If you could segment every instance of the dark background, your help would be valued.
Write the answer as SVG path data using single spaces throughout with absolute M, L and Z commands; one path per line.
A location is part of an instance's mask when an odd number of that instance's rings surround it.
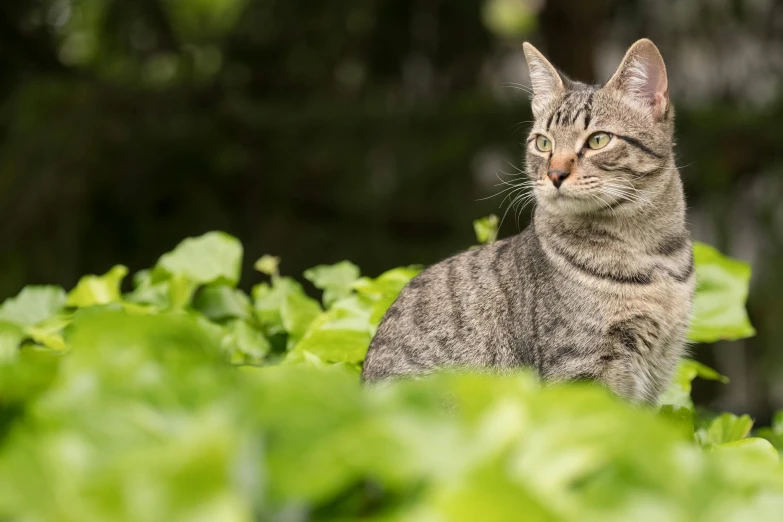
M 3 0 L 0 4 L 0 299 L 16 294 L 26 283 L 57 283 L 70 288 L 84 273 L 103 273 L 116 262 L 143 269 L 185 237 L 218 228 L 239 236 L 246 248 L 245 286 L 253 282 L 252 261 L 266 252 L 283 257 L 282 271 L 297 276 L 307 267 L 350 258 L 370 276 L 397 265 L 432 263 L 473 243 L 472 219 L 497 211 L 503 196 L 481 200 L 501 190 L 496 184 L 520 167 L 529 103 L 524 91 L 508 84 L 530 85 L 520 43 L 529 39 L 566 73 L 584 81 L 604 82 L 616 68 L 626 48 L 639 37 L 652 37 L 666 58 L 677 117 L 678 157 L 687 192 L 694 236 L 752 264 L 754 272 L 749 308 L 758 336 L 748 341 L 694 347 L 698 357 L 733 378 L 730 386 L 701 385 L 698 394 L 722 408 L 750 413 L 764 423 L 773 408 L 783 408 L 783 204 L 783 3 L 770 0 L 613 1 L 609 0 L 338 0 L 323 2 L 297 0 Z M 506 218 L 500 235 L 510 235 L 527 224 L 529 209 Z

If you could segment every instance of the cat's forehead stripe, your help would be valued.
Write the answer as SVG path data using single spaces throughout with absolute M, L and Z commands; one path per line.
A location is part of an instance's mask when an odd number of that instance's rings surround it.
M 592 105 L 595 89 L 580 89 L 578 90 L 570 90 L 565 93 L 559 105 L 555 108 L 547 119 L 546 130 L 549 131 L 553 124 L 557 126 L 565 126 L 574 124 L 583 113 L 586 130 L 592 117 Z

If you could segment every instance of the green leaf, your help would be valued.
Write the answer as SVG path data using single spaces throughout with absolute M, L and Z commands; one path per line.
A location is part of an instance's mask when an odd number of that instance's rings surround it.
M 497 215 L 492 214 L 492 215 L 478 219 L 473 222 L 474 231 L 478 242 L 481 244 L 488 244 L 494 242 L 497 238 L 499 222 Z
M 125 300 L 137 304 L 154 306 L 161 310 L 182 310 L 189 304 L 198 285 L 183 274 L 179 274 L 172 276 L 166 274 L 163 280 L 156 281 L 156 276 L 161 275 L 147 270 L 143 270 L 134 275 L 135 289 L 124 296 Z
M 280 309 L 280 315 L 283 327 L 289 335 L 289 346 L 293 345 L 302 337 L 309 327 L 312 322 L 320 315 L 322 311 L 318 302 L 302 293 L 296 292 L 292 292 L 287 294 Z
M 717 250 L 707 245 L 696 242 L 694 246 L 695 267 L 697 284 L 693 316 L 688 334 L 689 340 L 697 342 L 714 342 L 720 340 L 735 340 L 755 335 L 755 331 L 749 321 L 745 307 L 751 270 L 748 264 L 721 255 Z
M 669 387 L 659 399 L 659 404 L 671 406 L 674 408 L 680 408 L 693 409 L 693 404 L 691 398 L 692 381 L 697 377 L 707 380 L 713 380 L 725 383 L 728 383 L 728 378 L 720 374 L 713 369 L 703 364 L 691 359 L 682 359 L 679 364 L 673 380 Z
M 778 411 L 774 415 L 770 426 L 759 429 L 757 435 L 767 440 L 779 451 L 783 454 L 783 411 Z
M 67 349 L 63 334 L 64 329 L 71 323 L 71 314 L 58 314 L 47 319 L 34 326 L 27 328 L 25 332 L 32 340 L 52 350 L 59 351 L 63 351 Z
M 753 425 L 753 420 L 747 415 L 738 416 L 728 413 L 724 413 L 712 419 L 707 428 L 700 429 L 697 433 L 697 440 L 702 444 L 706 446 L 725 444 L 743 439 L 748 436 Z
M 116 265 L 105 274 L 101 276 L 92 275 L 88 275 L 81 278 L 74 289 L 68 294 L 66 305 L 73 307 L 87 307 L 121 301 L 120 285 L 128 272 L 127 267 L 120 265 Z
M 255 262 L 254 267 L 256 270 L 267 275 L 275 277 L 279 276 L 279 270 L 280 258 L 275 256 L 268 255 L 264 255 Z
M 66 297 L 65 291 L 60 286 L 26 286 L 16 297 L 7 299 L 0 307 L 0 320 L 11 322 L 21 326 L 32 326 L 55 314 L 65 305 Z
M 192 296 L 195 292 L 198 285 L 184 274 L 175 274 L 168 282 L 168 297 L 169 307 L 174 310 L 179 310 L 185 308 L 191 301 Z
M 264 283 L 255 286 L 252 292 L 254 309 L 259 320 L 265 327 L 269 336 L 287 332 L 293 338 L 288 341 L 299 339 L 316 316 L 321 313 L 321 308 L 318 302 L 308 296 L 301 285 L 293 279 L 288 277 L 277 277 L 272 280 L 272 284 Z
M 723 453 L 728 452 L 734 452 L 744 456 L 754 457 L 774 465 L 778 465 L 780 461 L 779 453 L 770 442 L 761 438 L 752 437 L 712 446 L 713 450 Z
M 20 344 L 25 335 L 23 329 L 18 325 L 10 322 L 0 321 L 0 366 L 15 362 L 18 358 L 19 354 Z
M 343 261 L 332 265 L 319 265 L 304 272 L 304 277 L 313 283 L 315 287 L 323 291 L 323 303 L 325 307 L 329 307 L 336 301 L 349 295 L 352 289 L 352 285 L 360 276 L 359 268 L 355 265 L 347 261 Z
M 244 320 L 233 320 L 226 327 L 226 334 L 223 338 L 221 344 L 222 348 L 227 354 L 230 363 L 238 365 L 261 365 L 271 349 L 270 343 L 263 335 Z
M 328 312 L 319 315 L 312 323 L 300 341 L 294 346 L 288 358 L 288 362 L 305 360 L 309 354 L 329 363 L 359 363 L 364 359 L 372 336 L 372 325 L 370 321 L 373 308 L 371 304 L 357 296 L 352 296 L 336 302 Z
M 370 322 L 376 328 L 383 316 L 402 290 L 421 270 L 421 266 L 410 266 L 392 269 L 373 279 L 364 277 L 357 280 L 352 286 L 361 296 L 369 300 L 373 305 Z
M 196 296 L 193 302 L 193 308 L 199 311 L 213 321 L 217 321 L 233 318 L 249 319 L 252 309 L 249 297 L 240 290 L 229 287 L 225 285 L 209 285 L 201 289 Z
M 198 284 L 206 284 L 215 282 L 236 286 L 240 278 L 243 249 L 241 243 L 234 237 L 223 232 L 210 232 L 198 237 L 185 239 L 172 252 L 165 254 L 159 259 L 157 267 L 172 275 L 181 275 Z

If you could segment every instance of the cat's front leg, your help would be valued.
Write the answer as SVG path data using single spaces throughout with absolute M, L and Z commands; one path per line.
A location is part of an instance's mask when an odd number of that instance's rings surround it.
M 683 351 L 682 342 L 675 346 L 664 338 L 660 322 L 650 317 L 638 315 L 615 323 L 606 331 L 605 345 L 600 355 L 603 366 L 597 378 L 617 394 L 634 402 L 655 404 L 671 379 L 678 361 Z

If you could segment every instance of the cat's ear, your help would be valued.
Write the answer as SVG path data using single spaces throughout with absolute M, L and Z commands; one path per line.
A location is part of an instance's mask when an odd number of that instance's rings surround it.
M 523 45 L 524 54 L 528 65 L 533 92 L 532 105 L 532 109 L 535 116 L 538 117 L 549 101 L 560 93 L 565 89 L 563 81 L 560 75 L 548 60 L 532 45 L 526 42 Z
M 652 41 L 648 39 L 641 39 L 632 45 L 627 52 L 621 64 L 611 79 L 607 82 L 606 87 L 621 90 L 638 101 L 645 107 L 649 108 L 653 117 L 657 121 L 663 119 L 668 107 L 669 100 L 667 74 L 664 61 L 659 51 Z

